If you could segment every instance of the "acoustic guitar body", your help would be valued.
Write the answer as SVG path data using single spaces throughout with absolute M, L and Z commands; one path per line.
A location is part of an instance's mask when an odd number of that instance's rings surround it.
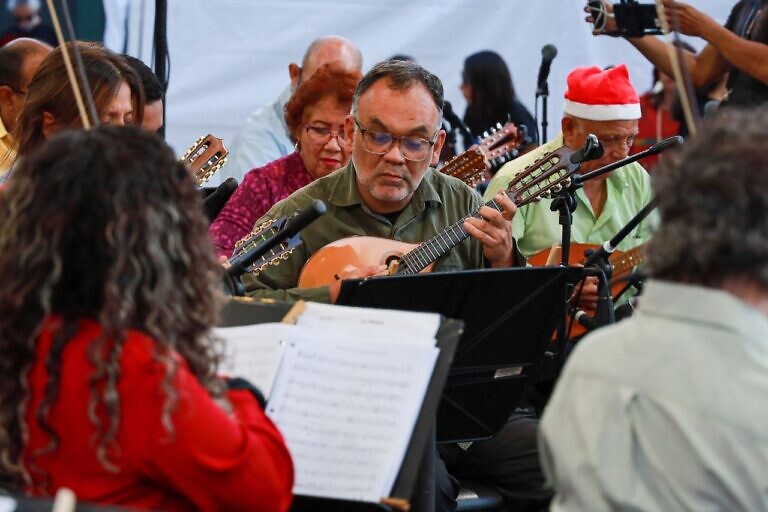
M 612 267 L 611 293 L 615 296 L 625 287 L 626 283 L 617 279 L 629 274 L 633 268 L 644 260 L 645 242 L 625 252 L 617 250 L 608 257 Z M 583 265 L 586 260 L 585 251 L 590 249 L 597 250 L 600 246 L 595 244 L 577 243 L 572 242 L 570 246 L 569 259 L 569 265 Z M 533 266 L 546 266 L 551 248 L 547 248 L 531 256 L 526 260 Z M 574 322 L 570 333 L 571 337 L 575 338 L 584 334 L 587 329 L 580 324 Z M 560 262 L 559 256 L 556 263 Z
M 335 281 L 344 271 L 371 266 L 388 265 L 394 260 L 398 260 L 404 254 L 417 247 L 419 245 L 381 238 L 364 236 L 356 236 L 344 238 L 328 244 L 313 254 L 305 264 L 300 275 L 298 284 L 299 288 L 310 288 L 328 285 Z M 430 271 L 433 265 L 429 265 L 424 271 Z

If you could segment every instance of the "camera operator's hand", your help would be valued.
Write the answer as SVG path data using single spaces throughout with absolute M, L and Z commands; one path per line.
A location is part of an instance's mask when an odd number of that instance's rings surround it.
M 706 39 L 707 34 L 707 30 L 714 26 L 716 29 L 720 25 L 709 16 L 689 5 L 681 2 L 670 0 L 663 0 L 663 4 L 668 22 L 674 28 L 673 21 L 676 17 L 678 25 L 677 28 L 683 35 L 703 37 Z
M 583 10 L 589 15 L 584 20 L 593 25 L 592 35 L 610 34 L 617 32 L 618 28 L 616 22 L 613 12 L 613 7 L 610 2 L 602 0 L 590 0 Z

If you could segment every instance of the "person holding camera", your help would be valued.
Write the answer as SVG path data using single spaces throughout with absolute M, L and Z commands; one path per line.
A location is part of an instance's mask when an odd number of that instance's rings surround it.
M 768 0 L 739 0 L 733 8 L 725 25 L 721 25 L 708 15 L 687 4 L 673 0 L 663 0 L 666 17 L 672 23 L 676 19 L 677 27 L 683 35 L 702 37 L 708 44 L 697 54 L 681 51 L 694 85 L 698 87 L 715 83 L 728 73 L 728 96 L 724 105 L 748 107 L 768 102 Z M 627 40 L 634 46 L 655 66 L 672 77 L 672 65 L 666 43 L 653 36 L 646 35 L 639 37 L 627 36 Z M 602 0 L 589 2 L 585 9 L 589 14 L 587 21 L 594 24 L 594 34 L 622 35 L 623 29 L 613 16 L 614 6 Z

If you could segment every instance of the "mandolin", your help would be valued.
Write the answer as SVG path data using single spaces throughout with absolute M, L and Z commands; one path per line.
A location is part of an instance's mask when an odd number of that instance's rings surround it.
M 229 153 L 222 140 L 210 134 L 201 137 L 195 141 L 179 160 L 186 166 L 198 186 L 202 185 L 212 177 L 226 162 Z
M 612 277 L 611 292 L 615 297 L 627 284 L 619 279 L 630 274 L 634 268 L 645 260 L 645 250 L 647 241 L 627 251 L 615 251 L 609 257 Z M 600 246 L 595 244 L 571 243 L 570 247 L 569 260 L 569 265 L 583 265 L 586 260 L 585 252 L 589 250 L 597 250 Z M 552 249 L 548 248 L 535 254 L 528 258 L 528 263 L 534 266 L 546 266 Z M 580 324 L 573 323 L 570 333 L 570 337 L 578 337 L 586 332 L 586 328 Z
M 229 259 L 229 263 L 243 255 L 249 250 L 257 246 L 282 229 L 290 217 L 282 217 L 275 220 L 267 221 L 256 226 L 251 233 L 236 243 L 232 256 Z M 254 276 L 256 276 L 267 267 L 277 265 L 288 257 L 302 242 L 298 233 L 292 237 L 282 242 L 260 257 L 256 262 L 249 266 L 246 270 Z
M 313 254 L 303 268 L 299 278 L 298 287 L 307 288 L 327 285 L 333 282 L 339 274 L 350 267 L 376 266 L 384 264 L 393 269 L 392 263 L 396 263 L 393 275 L 408 275 L 430 270 L 436 261 L 469 236 L 463 226 L 468 217 L 479 217 L 478 209 L 453 224 L 427 241 L 420 244 L 413 244 L 374 237 L 348 237 L 328 244 Z M 571 157 L 578 152 L 563 146 L 539 158 L 510 181 L 506 193 L 518 207 L 540 200 L 568 185 L 571 177 L 579 168 L 579 159 Z M 580 155 L 588 155 L 598 146 L 597 139 L 591 136 L 585 148 L 579 151 Z M 501 212 L 502 207 L 492 200 L 484 204 Z
M 517 156 L 517 148 L 525 142 L 525 133 L 510 122 L 502 126 L 500 124 L 483 133 L 483 138 L 476 144 L 447 162 L 437 170 L 443 173 L 460 179 L 470 186 L 473 187 L 485 180 L 487 171 L 497 168 Z

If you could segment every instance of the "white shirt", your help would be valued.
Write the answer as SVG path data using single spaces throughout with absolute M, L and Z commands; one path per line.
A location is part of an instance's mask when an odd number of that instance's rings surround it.
M 251 170 L 264 165 L 290 153 L 294 151 L 294 144 L 289 137 L 288 130 L 283 113 L 283 109 L 291 94 L 290 86 L 285 88 L 277 100 L 264 105 L 253 112 L 248 116 L 242 128 L 234 140 L 230 150 L 230 155 L 227 163 L 219 172 L 222 181 L 229 177 L 233 177 L 242 182 L 244 175 Z
M 598 331 L 581 341 L 568 362 L 542 419 L 540 443 L 542 462 L 557 494 L 552 503 L 552 511 L 749 511 L 768 510 L 768 319 L 758 311 L 725 291 L 661 281 L 649 282 L 635 317 Z

